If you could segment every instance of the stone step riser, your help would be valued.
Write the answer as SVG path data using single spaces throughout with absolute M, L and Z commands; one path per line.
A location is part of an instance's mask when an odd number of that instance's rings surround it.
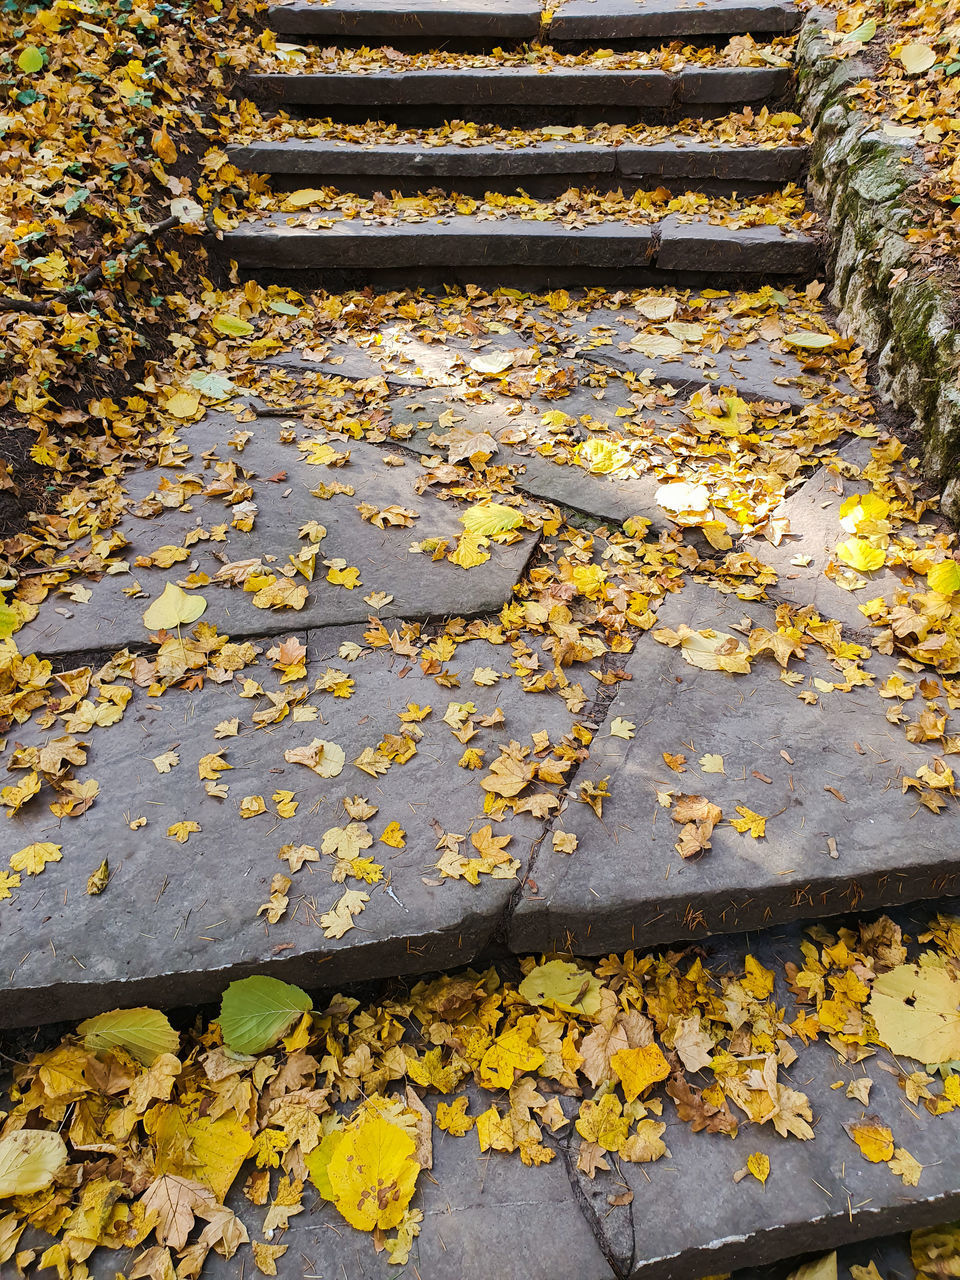
M 758 192 L 803 179 L 807 161 L 806 147 L 766 149 L 698 144 L 643 146 L 625 144 L 618 148 L 585 145 L 537 146 L 510 150 L 493 146 L 420 148 L 410 143 L 357 148 L 313 140 L 269 142 L 231 149 L 230 159 L 238 168 L 270 175 L 275 190 L 294 190 L 305 185 L 334 185 L 362 194 L 398 190 L 406 194 L 437 186 L 479 196 L 488 190 L 512 192 L 519 188 L 533 195 L 547 197 L 571 188 L 633 191 L 662 185 L 677 191 L 693 190 L 719 194 Z
M 810 236 L 781 237 L 776 228 L 729 229 L 666 219 L 663 223 L 637 226 L 610 223 L 578 228 L 573 236 L 561 222 L 541 223 L 510 219 L 479 224 L 467 216 L 448 217 L 444 224 L 402 223 L 395 226 L 367 226 L 353 221 L 328 229 L 289 226 L 281 213 L 275 221 L 247 222 L 223 236 L 223 252 L 246 269 L 438 269 L 493 268 L 501 270 L 505 282 L 518 267 L 634 270 L 642 269 L 663 274 L 664 282 L 675 272 L 747 273 L 812 278 L 820 263 L 818 246 Z
M 304 1 L 269 8 L 267 22 L 281 36 L 326 40 L 361 40 L 371 43 L 410 41 L 426 44 L 437 41 L 468 40 L 491 42 L 532 41 L 542 36 L 553 42 L 575 42 L 650 39 L 681 39 L 741 35 L 786 35 L 796 28 L 801 15 L 794 7 L 757 0 L 699 8 L 657 0 L 643 6 L 609 4 L 604 8 L 577 2 L 560 8 L 545 26 L 539 6 L 523 2 L 499 9 L 480 4 L 438 8 L 422 2 L 403 7 L 384 0 L 377 4 L 360 6 L 342 2 L 323 6 Z
M 525 68 L 486 68 L 465 70 L 449 69 L 387 73 L 273 73 L 250 76 L 249 91 L 257 99 L 313 108 L 321 115 L 333 108 L 363 109 L 367 113 L 386 107 L 471 108 L 471 114 L 486 107 L 519 107 L 553 111 L 566 108 L 611 110 L 662 113 L 683 109 L 688 116 L 704 109 L 722 107 L 728 111 L 782 99 L 792 87 L 792 74 L 789 69 L 745 68 L 690 68 L 673 75 L 660 71 L 618 71 L 554 68 L 548 74 Z

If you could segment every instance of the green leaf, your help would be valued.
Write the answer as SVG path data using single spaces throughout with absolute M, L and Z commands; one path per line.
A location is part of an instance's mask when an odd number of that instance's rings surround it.
M 66 1145 L 58 1133 L 50 1131 L 21 1129 L 0 1140 L 0 1197 L 31 1194 L 49 1186 L 57 1172 L 65 1166 L 68 1156 Z
M 272 300 L 267 303 L 268 308 L 275 313 L 286 315 L 299 315 L 300 308 L 284 301 L 278 300 Z
M 324 1199 L 333 1202 L 336 1198 L 327 1170 L 336 1149 L 345 1136 L 342 1129 L 336 1128 L 327 1133 L 316 1147 L 305 1157 L 305 1164 L 311 1181 Z
M 192 370 L 187 380 L 190 386 L 204 395 L 215 400 L 221 400 L 239 394 L 239 390 L 230 379 L 214 371 L 202 370 Z
M 223 995 L 219 1020 L 225 1045 L 234 1052 L 245 1054 L 257 1053 L 274 1045 L 304 1013 L 312 1010 L 312 999 L 298 987 L 268 976 L 258 975 L 232 982 Z
M 838 340 L 835 335 L 825 334 L 813 331 L 798 331 L 784 335 L 784 342 L 791 346 L 811 350 L 821 350 L 832 346 Z
M 858 26 L 854 31 L 849 34 L 848 39 L 865 43 L 869 41 L 876 35 L 877 25 L 875 19 L 870 18 Z
M 151 1008 L 140 1007 L 107 1012 L 82 1022 L 77 1029 L 83 1035 L 85 1048 L 94 1052 L 116 1048 L 124 1049 L 148 1068 L 160 1054 L 178 1052 L 180 1037 L 163 1014 Z
M 248 336 L 254 332 L 254 327 L 247 321 L 237 316 L 226 314 L 221 314 L 213 318 L 212 326 L 217 332 L 225 336 L 238 337 Z
M 951 595 L 960 590 L 960 565 L 955 560 L 949 559 L 932 566 L 927 575 L 928 586 L 934 591 L 945 596 Z
M 34 74 L 42 70 L 44 65 L 44 56 L 38 47 L 30 45 L 26 47 L 18 57 L 17 64 L 20 70 L 25 74 Z

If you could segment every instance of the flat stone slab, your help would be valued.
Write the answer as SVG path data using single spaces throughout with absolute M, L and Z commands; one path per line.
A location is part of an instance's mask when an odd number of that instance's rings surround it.
M 794 3 L 772 3 L 768 0 L 672 0 L 564 0 L 557 7 L 550 25 L 549 34 L 551 40 L 600 40 L 667 37 L 672 39 L 723 34 L 764 33 L 788 33 L 798 26 L 803 13 Z
M 528 40 L 538 36 L 541 24 L 540 5 L 526 0 L 415 0 L 336 0 L 329 3 L 318 3 L 313 0 L 294 0 L 269 6 L 267 20 L 270 29 L 284 35 L 363 39 L 373 43 L 402 39 L 430 41 L 453 39 Z
M 770 1123 L 746 1125 L 734 1140 L 723 1134 L 694 1133 L 689 1124 L 679 1123 L 671 1100 L 664 1103 L 665 1141 L 672 1155 L 647 1166 L 620 1162 L 609 1173 L 599 1172 L 594 1181 L 578 1174 L 580 1188 L 590 1200 L 624 1277 L 634 1280 L 681 1280 L 774 1262 L 808 1252 L 816 1255 L 845 1245 L 847 1266 L 857 1256 L 870 1260 L 869 1237 L 948 1221 L 960 1212 L 960 1195 L 955 1154 L 960 1128 L 957 1113 L 934 1117 L 922 1106 L 907 1106 L 896 1073 L 913 1069 L 883 1050 L 859 1064 L 844 1063 L 825 1039 L 804 1047 L 796 1044 L 800 1059 L 779 1078 L 808 1096 L 814 1118 L 814 1139 L 805 1141 L 781 1138 Z M 896 1145 L 905 1149 L 924 1167 L 917 1187 L 908 1187 L 883 1163 L 873 1164 L 864 1159 L 841 1126 L 862 1120 L 867 1112 L 878 1115 L 892 1128 Z M 801 931 L 771 930 L 749 939 L 748 951 L 777 974 L 774 997 L 791 1021 L 798 1011 L 782 980 L 783 958 L 800 951 Z M 739 938 L 726 945 L 716 939 L 707 944 L 704 964 L 713 970 L 729 967 L 742 972 L 744 943 Z M 733 1177 L 754 1151 L 769 1157 L 771 1173 L 765 1185 L 749 1176 L 736 1183 Z M 874 1080 L 868 1108 L 846 1096 L 846 1087 L 863 1076 Z M 611 1207 L 609 1196 L 632 1191 L 632 1204 Z M 783 1278 L 792 1268 L 782 1263 L 774 1275 Z M 703 1085 L 713 1081 L 713 1073 L 703 1072 Z M 918 920 L 926 921 L 931 914 L 918 910 Z
M 524 67 L 449 69 L 361 73 L 272 73 L 250 76 L 251 92 L 288 103 L 371 107 L 383 105 L 488 106 L 493 105 L 667 108 L 689 104 L 748 104 L 782 96 L 790 87 L 792 76 L 790 69 L 744 68 L 691 68 L 673 75 L 659 71 L 626 71 L 562 66 L 542 71 Z
M 452 551 L 463 528 L 459 519 L 465 507 L 416 492 L 417 461 L 394 458 L 403 465 L 384 465 L 385 450 L 342 434 L 328 433 L 283 415 L 241 423 L 227 412 L 211 412 L 201 421 L 184 427 L 180 438 L 189 451 L 178 456 L 179 465 L 131 473 L 124 482 L 135 510 L 152 496 L 193 477 L 204 487 L 219 479 L 212 456 L 238 468 L 237 483 L 249 485 L 259 510 L 250 533 L 232 527 L 238 506 L 227 505 L 233 482 L 222 497 L 189 494 L 187 504 L 144 519 L 129 511 L 118 526 L 130 542 L 126 555 L 131 572 L 88 580 L 89 600 L 84 602 L 50 594 L 35 619 L 17 632 L 20 649 L 52 655 L 144 644 L 150 634 L 143 622 L 144 611 L 170 580 L 185 580 L 192 570 L 213 577 L 228 563 L 260 557 L 275 574 L 312 542 L 297 532 L 313 520 L 328 531 L 319 544 L 312 581 L 297 573 L 297 583 L 307 588 L 307 601 L 300 610 L 257 607 L 253 593 L 215 582 L 201 588 L 208 604 L 203 618 L 234 638 L 268 635 L 291 629 L 364 622 L 376 611 L 363 597 L 379 592 L 393 597 L 379 607 L 379 616 L 408 618 L 495 612 L 508 598 L 535 546 L 534 534 L 526 534 L 518 543 L 498 546 L 479 572 L 410 552 L 410 545 L 426 538 L 443 537 Z M 409 526 L 378 526 L 360 517 L 358 503 L 419 513 Z M 295 441 L 328 442 L 336 457 L 351 456 L 343 465 L 309 464 L 310 452 L 299 449 Z M 324 560 L 339 560 L 360 571 L 359 585 L 353 588 L 328 582 Z M 188 556 L 167 566 L 137 567 L 136 557 L 154 557 L 160 548 L 186 548 Z M 322 500 L 311 491 L 337 482 L 356 491 Z M 250 433 L 240 453 L 227 442 Z M 217 536 L 195 538 L 198 529 Z M 126 594 L 138 582 L 142 594 Z M 295 438 L 282 443 L 282 433 Z
M 586 175 L 610 175 L 610 180 L 653 178 L 779 183 L 801 179 L 807 160 L 807 147 L 733 147 L 687 139 L 650 145 L 624 144 L 617 147 L 585 143 L 539 143 L 518 149 L 492 145 L 423 147 L 413 143 L 354 145 L 309 138 L 292 138 L 279 141 L 263 141 L 229 149 L 231 162 L 243 170 L 280 175 L 358 176 L 389 179 L 404 178 L 520 178 L 569 176 L 571 181 Z
M 75 735 L 90 744 L 83 779 L 97 779 L 101 792 L 87 812 L 56 824 L 40 795 L 4 824 L 4 850 L 12 854 L 37 840 L 60 844 L 63 853 L 0 905 L 0 970 L 5 980 L 0 1025 L 26 1025 L 82 1016 L 119 1005 L 174 1005 L 215 999 L 232 978 L 266 970 L 310 989 L 466 964 L 490 943 L 518 886 L 517 878 L 444 879 L 435 866 L 444 832 L 467 838 L 458 845 L 469 857 L 480 856 L 468 837 L 489 826 L 477 773 L 457 764 L 468 747 L 442 719 L 451 702 L 471 704 L 492 722 L 467 741 L 492 761 L 498 744 L 544 730 L 558 743 L 574 721 L 559 696 L 526 694 L 511 671 L 512 648 L 479 640 L 467 642 L 441 668 L 460 673 L 460 687 L 440 688 L 416 661 L 382 648 L 350 661 L 338 656 L 341 642 L 363 640 L 361 629 L 290 630 L 307 644 L 307 671 L 301 702 L 317 709 L 308 721 L 295 709 L 274 724 L 268 718 L 279 694 L 292 689 L 266 656 L 227 685 L 205 684 L 202 691 L 170 690 L 160 699 L 137 698 L 120 724 Z M 366 821 L 371 837 L 354 856 L 372 859 L 384 869 L 380 883 L 332 882 L 335 854 L 322 852 L 295 872 L 277 854 L 285 846 L 322 848 L 324 832 L 352 823 L 340 800 L 360 794 L 380 810 Z M 370 775 L 353 763 L 367 747 L 375 751 L 386 735 L 412 735 L 424 733 L 413 756 Z M 512 836 L 508 848 L 523 875 L 543 823 L 528 812 L 494 825 L 493 837 Z M 318 739 L 342 746 L 346 758 L 340 775 L 325 779 L 284 754 Z M 369 894 L 369 901 L 341 939 L 327 937 L 319 922 L 347 889 Z M 287 913 L 274 925 L 258 912 L 277 873 L 289 873 Z M 217 778 L 230 789 L 224 798 L 210 797 L 199 775 L 199 760 L 218 751 L 231 767 Z M 330 667 L 356 682 L 348 698 L 312 688 Z M 4 770 L 16 743 L 39 744 L 50 738 L 33 724 L 12 732 L 0 763 Z M 111 881 L 98 897 L 85 893 L 88 877 L 108 857 Z M 482 666 L 510 676 L 489 687 L 473 684 L 473 672 Z M 283 819 L 272 795 L 292 790 L 297 812 Z M 420 723 L 399 720 L 409 702 L 434 710 Z M 406 832 L 400 848 L 379 841 L 391 822 Z M 242 803 L 247 796 L 262 796 L 266 811 L 244 818 Z M 274 694 L 241 697 L 247 676 Z M 172 750 L 180 761 L 162 774 L 153 761 Z M 216 726 L 239 717 L 238 735 L 216 737 Z M 199 825 L 180 842 L 168 829 L 181 821 Z
M 449 215 L 441 222 L 399 222 L 388 226 L 320 214 L 316 218 L 327 225 L 309 226 L 309 215 L 297 215 L 297 225 L 289 225 L 291 215 L 275 214 L 244 223 L 223 235 L 222 252 L 247 269 L 341 268 L 481 268 L 534 267 L 635 268 L 687 272 L 721 271 L 746 275 L 767 274 L 814 276 L 822 258 L 815 237 L 770 226 L 732 228 L 701 222 L 682 222 L 672 214 L 658 223 L 633 225 L 612 221 L 577 228 L 575 236 L 563 223 L 509 217 L 483 222 L 469 215 Z
M 956 803 L 945 795 L 945 811 L 934 815 L 900 785 L 939 754 L 936 744 L 913 745 L 884 715 L 889 704 L 871 687 L 827 691 L 844 677 L 812 649 L 796 668 L 802 678 L 794 689 L 779 680 L 780 667 L 769 654 L 756 658 L 748 675 L 699 670 L 647 633 L 625 665 L 629 676 L 608 711 L 607 726 L 620 717 L 636 727 L 632 740 L 610 735 L 596 738 L 577 783 L 610 780 L 601 823 L 586 804 L 571 804 L 556 823 L 578 836 L 578 851 L 566 857 L 542 850 L 510 922 L 509 943 L 517 953 L 571 947 L 575 952 L 594 954 L 870 906 L 894 904 L 956 891 L 960 883 L 960 825 Z M 773 609 L 689 583 L 660 609 L 657 628 L 686 626 L 746 637 L 754 626 L 776 631 Z M 712 833 L 712 850 L 684 861 L 675 848 L 682 827 L 669 816 L 674 799 L 656 793 L 702 796 L 721 809 L 724 820 Z M 767 819 L 765 837 L 756 839 L 731 827 L 738 806 Z M 704 773 L 698 761 L 712 755 L 722 756 L 725 773 Z M 881 668 L 876 660 L 869 665 L 883 678 L 896 668 Z M 673 771 L 664 753 L 685 770 Z

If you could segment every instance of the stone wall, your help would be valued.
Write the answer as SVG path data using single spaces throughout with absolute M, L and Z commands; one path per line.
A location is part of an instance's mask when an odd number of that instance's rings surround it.
M 837 62 L 829 57 L 832 47 L 821 32 L 834 24 L 832 12 L 816 8 L 809 13 L 799 36 L 798 65 L 800 109 L 814 131 L 809 187 L 823 210 L 830 238 L 827 254 L 833 282 L 831 300 L 839 312 L 842 331 L 852 332 L 878 366 L 878 385 L 882 396 L 912 413 L 922 434 L 926 475 L 943 491 L 941 507 L 952 520 L 960 522 L 960 332 L 952 321 L 952 290 L 911 261 L 911 248 L 904 236 L 917 219 L 906 198 L 924 172 L 922 153 L 912 142 L 888 137 L 848 102 L 850 87 L 871 75 L 866 63 L 854 56 Z

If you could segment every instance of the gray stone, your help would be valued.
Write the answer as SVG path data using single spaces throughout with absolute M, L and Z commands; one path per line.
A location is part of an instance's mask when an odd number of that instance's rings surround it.
M 253 92 L 296 104 L 364 106 L 387 105 L 468 105 L 475 107 L 494 105 L 666 108 L 674 105 L 755 103 L 785 94 L 792 78 L 789 69 L 743 67 L 686 69 L 674 75 L 657 70 L 644 71 L 552 66 L 548 73 L 527 67 L 506 67 L 359 73 L 269 73 L 250 77 Z
M 514 216 L 483 222 L 469 215 L 447 215 L 442 222 L 397 222 L 391 225 L 366 224 L 357 219 L 331 218 L 331 227 L 287 226 L 287 215 L 279 214 L 242 224 L 225 235 L 222 243 L 228 255 L 246 268 L 433 268 L 578 266 L 596 268 L 638 268 L 650 263 L 656 241 L 653 225 L 627 225 L 613 220 L 577 229 L 576 236 L 561 222 L 525 220 Z
M 673 104 L 679 78 L 660 71 L 610 71 L 592 68 L 551 67 L 548 74 L 529 67 L 505 67 L 370 73 L 276 73 L 251 76 L 252 92 L 278 98 L 283 102 L 314 105 L 347 105 L 369 107 L 398 104 L 478 107 L 496 105 L 666 108 Z M 768 73 L 764 70 L 744 69 L 738 73 L 747 78 L 740 82 L 738 100 L 755 101 L 766 94 Z M 754 76 L 762 76 L 763 93 L 758 95 L 751 88 Z
M 844 1063 L 823 1038 L 802 1049 L 794 1069 L 781 1073 L 781 1079 L 808 1096 L 814 1115 L 815 1138 L 805 1141 L 779 1138 L 771 1124 L 746 1125 L 732 1142 L 728 1136 L 697 1133 L 678 1119 L 672 1101 L 664 1100 L 665 1140 L 673 1156 L 644 1166 L 617 1161 L 615 1171 L 598 1173 L 593 1183 L 581 1174 L 580 1187 L 591 1200 L 626 1280 L 684 1280 L 748 1265 L 755 1267 L 809 1252 L 819 1254 L 849 1244 L 844 1262 L 873 1256 L 865 1241 L 873 1235 L 940 1223 L 960 1214 L 955 1152 L 960 1129 L 957 1113 L 934 1118 L 922 1107 L 907 1106 L 897 1082 L 897 1071 L 905 1068 L 885 1052 L 858 1065 Z M 924 1166 L 918 1187 L 905 1186 L 884 1164 L 865 1161 L 841 1126 L 861 1120 L 867 1110 L 882 1117 L 892 1128 L 895 1141 Z M 788 1022 L 797 1010 L 781 979 L 783 952 L 799 952 L 800 930 L 784 934 L 772 930 L 749 940 L 749 952 L 778 974 L 777 1003 L 786 1005 Z M 705 965 L 714 969 L 742 969 L 743 943 L 727 945 L 714 939 L 706 945 Z M 750 1176 L 735 1184 L 733 1176 L 753 1151 L 768 1155 L 771 1171 L 765 1186 Z M 864 1075 L 874 1080 L 868 1109 L 831 1086 L 838 1081 L 845 1085 Z M 626 1207 L 609 1206 L 608 1195 L 631 1190 L 634 1201 Z M 781 1278 L 792 1269 L 785 1265 L 773 1273 Z
M 328 530 L 321 542 L 313 581 L 297 576 L 308 589 L 308 601 L 300 611 L 256 608 L 252 593 L 211 584 L 202 590 L 209 604 L 203 618 L 234 638 L 268 635 L 297 628 L 364 622 L 374 611 L 362 598 L 372 592 L 384 591 L 394 598 L 379 611 L 383 618 L 490 613 L 507 601 L 535 545 L 529 533 L 519 543 L 497 547 L 481 572 L 464 570 L 445 560 L 429 563 L 409 550 L 411 542 L 432 537 L 446 538 L 452 547 L 461 530 L 461 507 L 416 492 L 417 465 L 385 466 L 381 448 L 331 433 L 329 443 L 340 454 L 350 451 L 350 462 L 339 468 L 308 464 L 295 443 L 280 443 L 281 422 L 296 426 L 298 438 L 326 440 L 328 434 L 282 415 L 240 425 L 229 413 L 213 413 L 183 430 L 182 439 L 191 449 L 185 468 L 135 471 L 125 481 L 132 502 L 141 502 L 165 481 L 174 485 L 188 472 L 206 483 L 217 478 L 200 457 L 212 449 L 247 472 L 259 510 L 252 532 L 244 533 L 229 527 L 234 508 L 198 493 L 185 508 L 169 509 L 148 520 L 127 513 L 119 527 L 129 540 L 129 574 L 106 575 L 87 584 L 92 596 L 85 604 L 52 595 L 41 605 L 38 617 L 17 633 L 21 649 L 52 655 L 144 644 L 148 635 L 142 613 L 170 580 L 185 579 L 193 566 L 213 578 L 226 561 L 272 556 L 275 573 L 309 543 L 298 537 L 299 527 L 315 519 Z M 165 546 L 181 546 L 192 531 L 227 525 L 224 541 L 200 540 L 191 545 L 189 558 L 167 569 L 135 567 L 134 559 Z M 361 518 L 356 505 L 365 501 L 381 508 L 392 505 L 420 513 L 411 526 L 381 529 Z M 336 557 L 361 570 L 361 585 L 353 590 L 327 582 L 323 560 Z M 319 500 L 310 490 L 333 481 L 352 485 L 356 493 Z M 240 454 L 227 447 L 227 439 L 246 429 L 253 435 Z M 136 581 L 146 594 L 131 598 L 123 593 Z
M 56 825 L 40 796 L 4 824 L 5 857 L 35 841 L 55 841 L 64 853 L 1 905 L 0 970 L 5 977 L 0 1026 L 25 1025 L 78 1017 L 121 1005 L 174 1005 L 215 1000 L 232 978 L 266 971 L 311 989 L 468 963 L 491 942 L 517 886 L 517 879 L 443 880 L 435 867 L 442 832 L 470 835 L 486 825 L 479 775 L 456 764 L 466 748 L 442 719 L 450 701 L 474 703 L 480 715 L 502 709 L 504 726 L 480 728 L 470 744 L 495 758 L 497 743 L 546 729 L 557 742 L 574 721 L 559 696 L 524 694 L 515 676 L 489 688 L 473 685 L 472 674 L 479 665 L 510 673 L 511 649 L 477 640 L 464 644 L 444 668 L 461 673 L 461 688 L 441 688 L 413 661 L 384 648 L 351 662 L 337 656 L 342 640 L 364 641 L 360 629 L 308 632 L 308 686 L 331 665 L 357 681 L 351 698 L 316 692 L 306 698 L 319 712 L 312 722 L 286 718 L 258 729 L 251 717 L 271 705 L 266 697 L 242 698 L 239 682 L 204 686 L 202 692 L 170 690 L 158 701 L 137 690 L 120 724 L 76 735 L 91 745 L 81 778 L 98 780 L 101 793 L 87 812 Z M 325 830 L 348 823 L 340 799 L 360 793 L 380 809 L 367 823 L 376 843 L 361 852 L 386 868 L 380 884 L 331 883 L 332 855 L 292 873 L 287 916 L 270 926 L 257 909 L 269 899 L 272 876 L 290 871 L 277 852 L 285 845 L 320 847 Z M 362 751 L 407 728 L 397 717 L 409 702 L 433 706 L 415 756 L 374 778 L 353 764 Z M 318 738 L 338 744 L 346 753 L 341 775 L 326 780 L 283 754 Z M 337 902 L 345 886 L 370 893 L 370 901 L 342 939 L 327 939 L 316 921 Z M 521 813 L 493 833 L 510 834 L 522 877 L 543 822 Z M 219 776 L 230 792 L 224 800 L 208 796 L 197 772 L 200 758 L 220 749 L 233 768 Z M 254 677 L 268 690 L 288 689 L 266 658 L 238 678 Z M 3 765 L 16 745 L 42 742 L 49 736 L 32 724 L 9 735 Z M 107 856 L 112 879 L 99 897 L 85 894 L 87 879 Z M 274 790 L 293 790 L 299 809 L 283 820 L 271 799 Z M 405 849 L 383 845 L 378 838 L 392 820 L 406 831 Z M 243 819 L 239 802 L 247 795 L 263 796 L 267 812 Z M 200 824 L 183 844 L 166 833 L 179 820 Z M 215 738 L 214 726 L 240 717 L 240 736 Z M 174 748 L 181 762 L 162 774 L 151 761 Z M 148 821 L 134 831 L 129 824 L 142 816 Z
M 307 0 L 294 0 L 290 3 L 272 4 L 268 10 L 267 21 L 270 28 L 283 35 L 361 39 L 378 44 L 399 39 L 431 41 L 452 39 L 527 40 L 538 36 L 541 24 L 540 5 L 529 0 L 458 0 L 452 4 L 439 0 L 360 0 L 338 0 L 325 4 Z
M 690 67 L 678 75 L 677 104 L 697 104 L 754 103 L 770 98 L 779 98 L 788 92 L 792 83 L 792 72 L 789 68 L 775 69 L 752 68 Z
M 289 225 L 289 215 L 273 214 L 241 225 L 225 234 L 222 244 L 227 255 L 247 269 L 352 268 L 453 268 L 560 267 L 652 269 L 673 272 L 722 272 L 755 277 L 759 274 L 814 276 L 821 260 L 817 241 L 809 234 L 784 232 L 777 226 L 730 228 L 670 215 L 659 223 L 633 225 L 611 220 L 578 228 L 574 236 L 562 222 L 527 220 L 512 216 L 482 223 L 469 215 L 447 215 L 442 222 L 397 222 L 388 226 L 321 214 L 319 218 L 332 225 L 309 226 L 309 216 L 298 215 L 298 225 Z
M 731 228 L 711 225 L 706 221 L 680 219 L 680 215 L 671 215 L 662 221 L 659 249 L 655 260 L 661 270 L 775 275 L 780 274 L 814 278 L 821 264 L 821 255 L 816 239 L 800 232 L 786 232 L 775 226 Z
M 673 179 L 760 183 L 796 181 L 802 177 L 807 152 L 805 147 L 735 147 L 683 138 L 673 142 L 646 145 L 626 143 L 616 147 L 585 143 L 540 143 L 515 149 L 491 145 L 422 147 L 412 143 L 354 145 L 309 138 L 292 138 L 279 141 L 266 141 L 229 149 L 231 161 L 240 169 L 276 175 L 305 175 L 394 179 L 398 178 L 511 179 L 567 176 L 572 183 L 590 174 L 595 180 L 609 173 L 611 180 Z
M 722 180 L 780 183 L 801 180 L 808 153 L 806 147 L 774 147 L 732 146 L 683 138 L 671 143 L 652 145 L 623 144 L 617 148 L 615 160 L 618 173 L 628 177 L 654 176 L 668 178 L 712 178 Z
M 889 600 L 904 586 L 896 572 L 885 567 L 861 576 L 867 578 L 866 585 L 855 591 L 847 591 L 823 573 L 831 562 L 847 573 L 849 569 L 836 556 L 836 547 L 851 535 L 839 525 L 841 503 L 850 495 L 871 492 L 869 483 L 845 477 L 842 473 L 845 463 L 861 468 L 870 462 L 875 440 L 859 439 L 839 450 L 840 466 L 824 465 L 812 473 L 796 491 L 787 498 L 777 514 L 790 520 L 789 532 L 778 545 L 762 544 L 757 549 L 758 557 L 778 571 L 779 581 L 772 594 L 799 607 L 813 605 L 824 618 L 838 619 L 847 631 L 868 645 L 876 632 L 859 608 L 860 603 L 879 597 Z M 797 566 L 790 562 L 797 556 L 810 557 L 809 565 Z
M 601 40 L 667 37 L 671 39 L 684 39 L 690 36 L 754 33 L 788 33 L 799 24 L 802 13 L 793 3 L 774 3 L 769 0 L 712 0 L 705 4 L 690 0 L 656 0 L 639 3 L 635 0 L 566 0 L 557 7 L 549 29 L 550 40 Z
M 614 173 L 618 149 L 602 145 L 543 143 L 515 149 L 490 145 L 422 147 L 411 143 L 389 143 L 367 146 L 350 146 L 314 139 L 289 139 L 277 142 L 262 142 L 231 149 L 231 163 L 248 170 L 276 174 L 353 175 L 395 177 L 512 177 Z
M 579 850 L 568 856 L 541 850 L 510 925 L 509 942 L 516 952 L 564 947 L 590 954 L 828 914 L 852 908 L 904 902 L 956 890 L 960 883 L 960 823 L 953 799 L 939 816 L 923 808 L 900 784 L 938 754 L 931 745 L 914 746 L 884 717 L 888 705 L 871 686 L 844 693 L 815 690 L 814 676 L 832 684 L 844 678 L 811 648 L 801 669 L 803 680 L 794 690 L 778 680 L 780 668 L 769 654 L 756 659 L 749 676 L 700 671 L 647 633 L 626 665 L 632 680 L 621 685 L 607 718 L 622 717 L 637 726 L 630 742 L 600 731 L 576 784 L 609 778 L 610 798 L 604 801 L 602 824 L 587 805 L 573 802 L 555 822 L 579 837 Z M 713 832 L 712 849 L 697 860 L 682 860 L 674 848 L 680 830 L 657 800 L 656 791 L 704 795 L 732 820 L 739 805 L 768 818 L 765 838 L 757 840 L 724 822 Z M 744 617 L 775 631 L 773 609 L 689 584 L 661 607 L 658 626 L 711 627 L 732 635 Z M 704 753 L 724 756 L 725 774 L 703 774 L 697 762 Z M 686 773 L 674 773 L 664 762 L 663 752 L 687 756 Z M 814 706 L 799 701 L 799 692 L 814 692 Z

